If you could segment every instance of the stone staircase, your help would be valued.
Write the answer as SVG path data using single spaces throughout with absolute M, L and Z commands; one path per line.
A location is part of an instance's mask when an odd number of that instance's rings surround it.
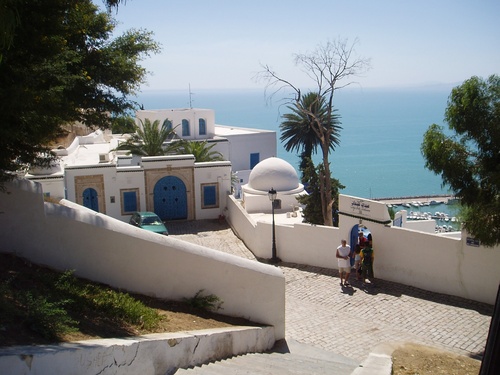
M 349 358 L 333 353 L 327 352 L 308 345 L 298 343 L 292 340 L 280 340 L 271 351 L 264 353 L 254 353 L 242 355 L 186 369 L 178 369 L 168 374 L 185 375 L 193 375 L 200 374 L 209 375 L 213 374 L 224 375 L 263 374 L 281 375 L 290 374 L 349 375 L 359 366 L 359 362 Z

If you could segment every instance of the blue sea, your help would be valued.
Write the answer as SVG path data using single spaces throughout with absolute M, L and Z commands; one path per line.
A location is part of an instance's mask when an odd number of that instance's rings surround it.
M 341 193 L 368 198 L 438 195 L 449 193 L 447 189 L 442 187 L 442 179 L 426 169 L 420 149 L 424 133 L 431 124 L 445 125 L 443 118 L 452 85 L 439 86 L 397 89 L 376 89 L 346 88 L 338 91 L 334 100 L 334 105 L 341 117 L 342 127 L 339 146 L 330 155 L 332 176 L 338 179 L 346 188 Z M 273 130 L 277 131 L 278 149 L 278 156 L 291 164 L 298 170 L 299 160 L 298 154 L 286 152 L 280 140 L 279 126 L 282 114 L 287 112 L 286 103 L 281 100 L 285 95 L 277 95 L 270 101 L 263 90 L 197 90 L 193 89 L 191 93 L 187 90 L 143 91 L 136 100 L 147 109 L 178 108 L 194 107 L 215 109 L 216 124 Z M 318 154 L 315 158 L 316 165 L 322 160 Z

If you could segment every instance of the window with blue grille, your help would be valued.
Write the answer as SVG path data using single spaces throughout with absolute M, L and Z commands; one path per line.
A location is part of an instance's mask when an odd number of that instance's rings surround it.
M 190 132 L 189 121 L 186 119 L 182 119 L 182 136 L 190 136 Z
M 204 119 L 199 119 L 199 135 L 206 135 L 206 120 Z
M 163 127 L 168 130 L 172 130 L 173 129 L 173 125 L 171 120 L 167 119 L 164 119 L 166 120 L 163 123 Z
M 202 196 L 202 209 L 211 208 L 215 208 L 219 207 L 218 192 L 218 184 L 216 183 L 212 183 L 210 184 L 202 184 L 201 186 L 202 192 L 201 190 Z
M 125 189 L 121 191 L 121 207 L 122 215 L 132 214 L 133 212 L 140 211 L 139 204 L 139 189 Z

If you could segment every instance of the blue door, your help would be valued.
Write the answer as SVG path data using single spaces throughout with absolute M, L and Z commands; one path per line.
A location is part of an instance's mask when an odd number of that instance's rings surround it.
M 83 204 L 84 206 L 93 210 L 97 212 L 99 212 L 98 198 L 96 190 L 92 188 L 88 188 L 84 190 L 83 195 Z
M 356 244 L 358 244 L 358 233 L 359 227 L 356 223 L 351 230 L 350 237 L 350 241 L 351 251 L 354 251 Z M 351 258 L 351 268 L 354 264 L 354 258 Z
M 156 184 L 153 191 L 154 197 L 154 212 L 163 220 L 170 220 L 187 219 L 187 198 L 186 187 L 182 180 L 174 176 L 167 176 L 160 179 Z

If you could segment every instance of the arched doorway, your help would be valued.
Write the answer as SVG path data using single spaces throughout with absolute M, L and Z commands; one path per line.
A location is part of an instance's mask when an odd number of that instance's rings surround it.
M 162 178 L 156 183 L 153 191 L 154 197 L 154 212 L 163 220 L 172 220 L 187 219 L 187 200 L 186 187 L 183 181 L 179 178 L 175 176 L 167 176 Z
M 371 239 L 371 232 L 366 226 L 357 224 L 352 227 L 350 234 L 350 245 L 353 252 L 357 243 L 358 244 L 359 237 L 359 233 L 362 232 L 367 242 L 369 234 Z M 354 265 L 354 258 L 351 258 L 351 265 Z
M 83 199 L 83 204 L 84 206 L 93 210 L 97 212 L 99 212 L 98 196 L 96 190 L 92 188 L 88 188 L 83 191 L 82 197 Z

